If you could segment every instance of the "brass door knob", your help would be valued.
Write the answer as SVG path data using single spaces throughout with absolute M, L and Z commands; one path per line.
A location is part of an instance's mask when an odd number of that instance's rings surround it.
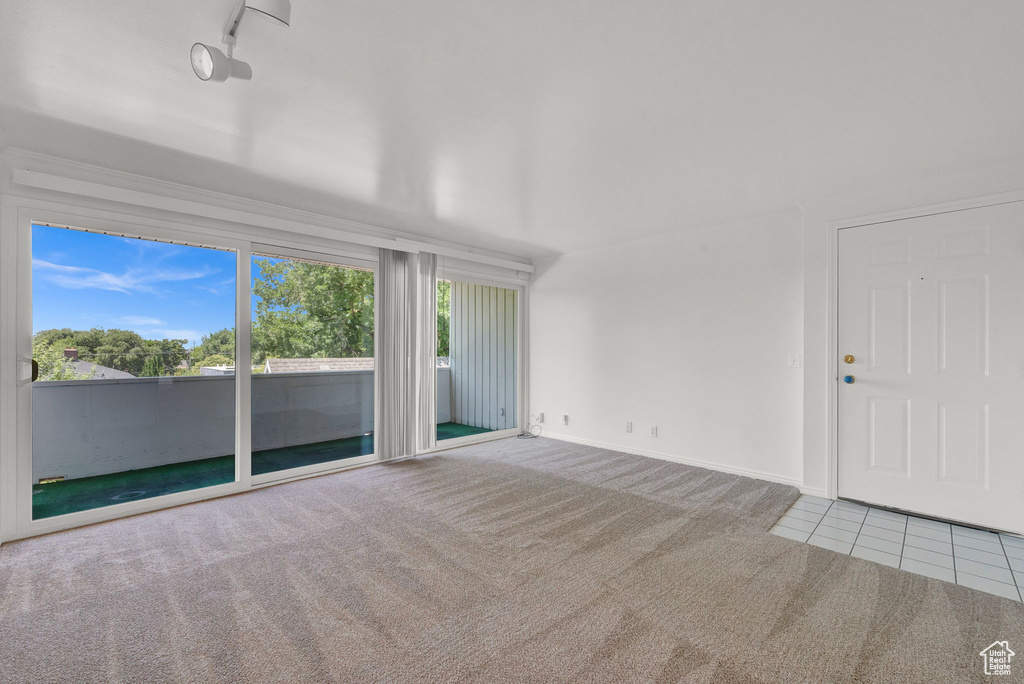
M 850 364 L 854 363 L 855 359 L 856 358 L 852 355 L 847 355 L 843 357 L 843 361 L 848 364 Z

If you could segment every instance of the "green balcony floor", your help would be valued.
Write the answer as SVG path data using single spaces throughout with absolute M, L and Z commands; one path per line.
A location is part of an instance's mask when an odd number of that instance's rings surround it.
M 235 457 L 229 455 L 186 462 L 63 481 L 33 486 L 33 519 L 41 519 L 142 499 L 232 482 L 235 478 Z M 373 453 L 373 434 L 337 440 L 254 452 L 252 456 L 252 474 L 257 475 L 315 464 L 347 459 Z M 441 440 L 490 432 L 490 430 L 453 423 L 437 425 L 437 440 Z
M 457 423 L 451 422 L 437 425 L 437 434 L 436 439 L 440 441 L 455 438 L 486 433 L 493 431 L 488 429 L 464 425 Z

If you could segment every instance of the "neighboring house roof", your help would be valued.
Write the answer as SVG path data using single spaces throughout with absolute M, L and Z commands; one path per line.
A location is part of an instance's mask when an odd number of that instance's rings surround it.
M 71 362 L 77 374 L 91 374 L 91 379 L 115 379 L 132 378 L 136 377 L 130 373 L 80 360 L 73 360 Z
M 298 358 L 292 359 L 272 358 L 266 359 L 265 368 L 265 373 L 307 372 L 340 371 L 374 370 L 374 357 L 358 357 L 356 358 Z M 449 357 L 438 357 L 438 367 L 445 368 L 449 366 Z

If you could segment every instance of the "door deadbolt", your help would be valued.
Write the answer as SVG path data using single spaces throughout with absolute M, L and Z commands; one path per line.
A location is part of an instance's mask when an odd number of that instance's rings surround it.
M 850 364 L 854 363 L 855 359 L 856 358 L 852 355 L 845 355 L 843 359 L 844 363 Z

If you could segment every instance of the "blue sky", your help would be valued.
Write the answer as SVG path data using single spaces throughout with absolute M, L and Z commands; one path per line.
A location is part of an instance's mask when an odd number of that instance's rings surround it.
M 189 344 L 201 342 L 201 336 L 221 329 L 234 327 L 235 305 L 235 252 L 230 252 L 111 236 L 37 225 L 33 227 L 33 332 L 54 328 L 89 329 L 95 327 L 133 330 L 147 339 L 189 339 Z

